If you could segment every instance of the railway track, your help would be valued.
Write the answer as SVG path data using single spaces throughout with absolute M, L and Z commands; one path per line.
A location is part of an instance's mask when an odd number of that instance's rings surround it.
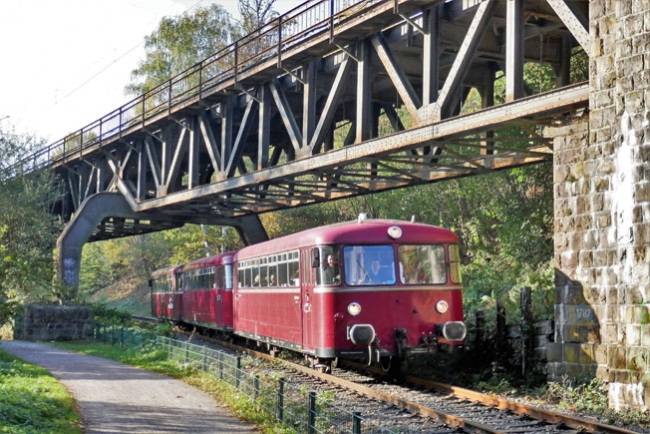
M 287 383 L 321 394 L 331 395 L 333 401 L 346 407 L 349 411 L 358 412 L 377 425 L 388 427 L 396 432 L 421 433 L 548 433 L 556 432 L 567 433 L 608 433 L 629 434 L 637 432 L 626 429 L 535 407 L 461 388 L 408 376 L 405 385 L 395 384 L 374 375 L 357 371 L 360 366 L 346 361 L 345 365 L 356 369 L 334 368 L 332 374 L 326 374 L 292 361 L 281 359 L 283 364 L 271 363 L 262 368 L 284 376 Z M 277 362 L 278 358 L 265 353 L 222 341 L 207 339 L 212 343 L 268 361 Z

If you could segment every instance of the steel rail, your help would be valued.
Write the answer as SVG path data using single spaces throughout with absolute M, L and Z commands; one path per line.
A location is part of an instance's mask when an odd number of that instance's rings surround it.
M 478 433 L 504 433 L 509 431 L 499 430 L 481 423 L 430 408 L 413 402 L 342 379 L 330 374 L 321 373 L 311 368 L 258 351 L 220 340 L 216 340 L 216 344 L 269 361 L 280 360 L 292 369 L 321 380 L 397 407 L 454 427 L 461 428 L 467 432 Z M 410 376 L 406 376 L 404 381 L 417 386 L 453 396 L 457 398 L 479 403 L 500 410 L 505 410 L 553 425 L 563 424 L 570 428 L 582 431 L 610 434 L 633 434 L 637 432 L 565 414 L 556 413 L 526 404 L 517 403 L 507 399 L 491 396 L 478 392 L 442 383 Z M 341 365 L 368 370 L 368 366 L 354 362 L 346 361 L 340 361 Z M 385 375 L 386 373 L 378 369 L 369 369 L 373 372 Z
M 409 383 L 445 393 L 449 393 L 459 398 L 465 399 L 494 407 L 503 410 L 508 410 L 521 415 L 527 415 L 535 419 L 540 419 L 550 423 L 562 423 L 572 428 L 579 430 L 587 430 L 591 432 L 618 434 L 634 434 L 635 432 L 626 429 L 604 424 L 579 417 L 556 413 L 526 404 L 519 403 L 503 398 L 495 397 L 478 392 L 429 380 L 419 378 L 411 376 L 408 376 L 404 379 Z
M 452 395 L 458 398 L 480 403 L 501 410 L 508 410 L 520 415 L 526 415 L 537 420 L 542 420 L 551 424 L 561 423 L 573 429 L 609 434 L 633 434 L 637 432 L 570 415 L 557 413 L 527 404 L 519 403 L 503 398 L 493 396 L 467 389 L 413 376 L 405 376 L 404 380 L 409 383 L 422 388 Z M 367 370 L 380 375 L 387 375 L 379 369 L 370 368 L 366 365 L 344 360 L 343 365 L 359 369 Z

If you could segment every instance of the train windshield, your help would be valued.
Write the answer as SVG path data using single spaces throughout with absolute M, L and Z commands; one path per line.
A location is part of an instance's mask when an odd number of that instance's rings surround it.
M 347 285 L 394 285 L 396 281 L 393 245 L 373 245 L 371 246 L 345 246 L 343 250 L 344 254 L 345 277 Z
M 445 258 L 445 248 L 441 245 L 401 245 L 398 249 L 398 253 L 400 265 L 400 279 L 403 284 L 440 284 L 447 283 L 447 270 Z

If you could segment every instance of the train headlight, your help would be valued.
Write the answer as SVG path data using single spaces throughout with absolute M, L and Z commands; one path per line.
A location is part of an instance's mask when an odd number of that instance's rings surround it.
M 447 312 L 449 307 L 448 303 L 444 300 L 440 300 L 440 301 L 436 303 L 436 311 L 441 314 L 443 314 Z
M 402 229 L 398 226 L 392 226 L 388 228 L 388 233 L 389 237 L 393 239 L 397 239 L 401 238 L 402 234 Z
M 360 304 L 356 302 L 353 302 L 349 304 L 347 309 L 348 313 L 352 316 L 356 316 L 360 314 L 361 310 L 361 308 Z

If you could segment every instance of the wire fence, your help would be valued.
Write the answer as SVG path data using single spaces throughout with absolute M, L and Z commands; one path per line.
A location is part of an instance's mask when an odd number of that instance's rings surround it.
M 319 393 L 289 384 L 285 378 L 274 378 L 277 374 L 270 373 L 264 374 L 248 372 L 242 368 L 242 361 L 241 357 L 210 348 L 167 337 L 158 336 L 151 332 L 135 328 L 126 328 L 115 326 L 98 325 L 95 328 L 95 339 L 100 342 L 123 347 L 135 347 L 150 344 L 158 348 L 164 349 L 167 358 L 183 365 L 203 372 L 231 387 L 251 401 L 259 410 L 266 413 L 288 428 L 298 433 L 317 434 L 321 433 L 334 434 L 380 434 L 395 433 L 395 430 L 380 426 L 365 418 L 359 412 L 350 412 L 333 403 L 333 396 L 326 392 Z

